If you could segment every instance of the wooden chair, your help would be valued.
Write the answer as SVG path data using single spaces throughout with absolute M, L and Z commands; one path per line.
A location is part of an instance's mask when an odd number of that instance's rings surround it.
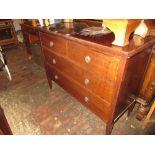
M 142 129 L 146 129 L 145 128 L 148 123 L 155 123 L 155 119 L 151 119 L 151 117 L 153 113 L 155 110 L 155 99 L 146 117 L 142 126 Z

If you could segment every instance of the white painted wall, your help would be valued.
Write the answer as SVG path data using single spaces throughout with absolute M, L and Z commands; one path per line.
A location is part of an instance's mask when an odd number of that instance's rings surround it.
M 21 29 L 21 27 L 18 21 L 18 19 L 13 19 L 13 23 L 16 31 L 22 30 Z

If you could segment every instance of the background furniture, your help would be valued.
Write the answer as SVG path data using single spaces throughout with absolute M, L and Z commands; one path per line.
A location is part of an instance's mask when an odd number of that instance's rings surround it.
M 148 123 L 155 123 L 155 119 L 151 119 L 151 117 L 153 113 L 155 110 L 155 101 L 154 101 L 146 117 L 142 126 L 142 129 L 146 129 L 144 128 L 146 127 Z
M 15 30 L 13 23 L 13 21 L 11 20 L 0 19 L 0 46 L 11 44 L 16 44 L 17 46 L 18 42 Z
M 70 30 L 67 23 L 67 28 L 63 27 L 63 25 L 61 29 L 52 28 L 54 29 L 49 29 L 49 27 L 39 28 L 38 27 L 42 50 L 44 54 L 44 60 L 47 76 L 48 81 L 51 89 L 52 87 L 52 81 L 54 81 L 71 94 L 75 97 L 85 106 L 97 115 L 107 124 L 106 129 L 106 134 L 110 134 L 112 130 L 114 124 L 128 109 L 128 114 L 130 114 L 134 106 L 135 99 L 129 96 L 138 96 L 139 94 L 140 87 L 143 81 L 144 75 L 147 68 L 148 63 L 152 53 L 152 47 L 155 42 L 153 38 L 149 37 L 143 42 L 139 45 L 136 44 L 136 39 L 130 40 L 130 44 L 125 47 L 112 46 L 112 42 L 114 39 L 113 33 L 101 37 L 93 38 L 89 37 L 81 36 L 72 32 L 81 26 L 74 27 L 71 22 Z
M 38 21 L 34 20 L 35 19 L 29 20 L 24 19 L 20 21 L 22 22 L 20 23 L 23 34 L 24 39 L 27 51 L 28 57 L 30 59 L 31 59 L 33 54 L 32 51 L 32 46 L 31 46 L 33 43 L 38 41 L 39 40 L 38 35 L 37 29 Z M 89 26 L 102 26 L 102 20 L 86 19 L 74 19 L 75 22 L 78 22 L 87 24 Z
M 148 67 L 148 70 L 147 70 L 145 78 L 140 92 L 140 96 L 148 102 L 149 102 L 153 99 L 155 92 L 155 54 L 154 52 L 151 58 L 151 60 Z
M 143 83 L 142 87 L 141 88 L 139 96 L 145 100 L 147 104 L 141 105 L 140 106 L 137 113 L 136 118 L 141 121 L 148 112 L 149 107 L 151 102 L 155 96 L 154 93 L 155 95 L 155 52 L 154 54 L 155 49 L 153 47 L 153 53 L 149 64 L 148 67 Z
M 120 46 L 124 46 L 129 44 L 129 38 L 132 32 L 133 33 L 134 31 L 140 23 L 141 21 L 142 20 L 132 19 L 103 19 L 103 24 L 111 30 L 115 35 L 115 39 L 112 43 L 112 44 Z
M 102 25 L 102 20 L 88 19 L 74 19 L 73 21 L 75 22 L 87 24 L 89 26 L 97 26 L 101 27 Z
M 39 40 L 37 31 L 36 27 L 33 26 L 33 25 L 25 23 L 23 23 L 22 25 L 21 23 L 21 28 L 22 30 L 25 43 L 27 51 L 28 57 L 30 60 L 32 57 L 32 51 L 31 44 Z
M 7 120 L 5 116 L 4 111 L 0 105 L 0 135 L 12 135 L 13 134 Z
M 24 21 L 20 24 L 21 26 L 21 27 L 25 43 L 28 57 L 28 59 L 31 59 L 33 57 L 36 63 L 42 67 L 43 67 L 43 59 L 41 50 L 40 46 L 40 42 L 39 41 L 37 29 L 32 23 L 33 22 L 28 21 Z
M 138 110 L 136 117 L 138 120 L 142 120 L 144 117 L 148 112 L 150 104 L 155 96 L 154 93 L 155 95 L 155 47 L 153 47 L 153 53 L 151 57 L 150 64 L 149 62 L 148 68 L 146 72 L 142 87 L 141 88 L 139 96 L 144 99 L 147 104 L 145 105 L 146 104 L 141 104 Z M 151 24 L 151 28 L 149 32 L 151 36 L 155 36 L 155 20 L 153 20 Z M 147 25 L 150 24 L 151 21 L 146 20 Z
M 5 52 L 4 49 L 3 51 L 0 45 L 0 72 L 1 70 L 5 70 L 5 71 L 7 74 L 8 79 L 11 80 L 12 80 L 12 78 L 10 72 L 8 68 L 7 63 Z
M 152 102 L 150 101 L 154 98 L 155 90 L 155 45 L 153 48 L 153 54 L 152 54 L 150 63 L 149 63 L 147 71 L 145 77 L 142 87 L 140 91 L 140 96 L 148 102 Z M 155 20 L 152 25 L 152 27 L 150 31 L 150 35 L 155 36 Z

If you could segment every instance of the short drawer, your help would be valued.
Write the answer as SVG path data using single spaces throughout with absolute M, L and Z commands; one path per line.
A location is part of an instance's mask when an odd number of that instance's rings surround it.
M 41 44 L 42 46 L 50 49 L 51 50 L 56 53 L 60 53 L 64 55 L 66 55 L 66 45 L 67 41 L 65 39 L 52 35 L 50 35 L 40 32 L 40 38 Z
M 50 76 L 53 81 L 54 81 L 63 88 L 71 94 L 81 102 L 85 106 L 95 113 L 100 117 L 106 122 L 108 119 L 109 107 L 103 100 L 96 96 L 95 96 L 90 92 L 82 87 L 72 80 L 69 76 L 64 74 L 56 69 L 48 65 L 46 65 L 46 67 L 50 73 Z
M 81 65 L 86 68 L 92 72 L 92 74 L 102 74 L 103 77 L 110 81 L 115 81 L 116 79 L 118 68 L 119 63 L 119 59 L 116 58 L 111 56 L 108 56 L 102 53 L 97 52 L 91 49 L 90 48 L 78 43 L 76 43 L 73 41 L 69 41 L 68 44 L 68 57 L 77 63 Z
M 67 75 L 72 79 L 79 83 L 79 85 L 80 85 L 86 89 L 90 90 L 93 93 L 97 95 L 107 102 L 107 106 L 108 104 L 109 106 L 112 101 L 113 97 L 113 93 L 115 89 L 115 81 L 108 81 L 101 75 L 103 74 L 98 75 L 79 66 L 68 59 L 65 58 L 57 55 L 54 53 L 50 51 L 46 50 L 43 49 L 45 57 L 45 63 L 47 63 L 51 65 L 53 67 L 57 69 L 63 73 Z

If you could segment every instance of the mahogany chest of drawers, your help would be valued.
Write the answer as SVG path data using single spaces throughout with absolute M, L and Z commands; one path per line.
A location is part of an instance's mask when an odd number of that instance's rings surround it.
M 39 34 L 43 55 L 44 53 L 44 62 L 46 70 L 48 82 L 52 89 L 52 81 L 54 81 L 63 88 L 76 98 L 85 106 L 93 112 L 103 120 L 106 124 L 106 134 L 110 134 L 112 130 L 114 124 L 118 119 L 122 115 L 128 110 L 128 113 L 130 113 L 134 106 L 130 97 L 132 95 L 138 96 L 139 91 L 152 51 L 152 47 L 155 41 L 151 38 L 146 39 L 141 45 L 136 45 L 135 40 L 131 40 L 129 45 L 125 47 L 118 47 L 111 44 L 113 37 L 113 33 L 96 39 L 77 35 L 70 30 L 70 32 L 68 28 L 63 28 L 59 31 L 60 30 L 54 30 L 47 28 L 39 28 Z

